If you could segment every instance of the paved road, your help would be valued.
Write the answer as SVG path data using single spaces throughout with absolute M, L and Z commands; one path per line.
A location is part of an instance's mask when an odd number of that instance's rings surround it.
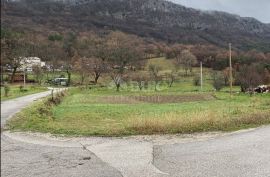
M 49 95 L 51 91 L 46 91 L 48 92 L 36 93 L 38 94 L 29 95 L 22 97 L 1 102 L 1 125 L 4 125 L 6 122 L 6 120 L 14 115 L 23 108 L 34 101 L 35 100 L 39 98 L 45 97 L 45 96 Z
M 265 127 L 253 131 L 217 138 L 213 140 L 180 144 L 157 146 L 154 149 L 155 158 L 154 165 L 163 171 L 170 173 L 172 177 L 250 177 L 270 177 L 270 127 Z
M 66 138 L 54 137 L 40 134 L 3 132 L 1 135 L 1 176 L 10 177 L 74 177 L 168 177 L 206 177 L 210 176 L 223 177 L 270 177 L 270 127 L 266 126 L 258 129 L 230 134 L 206 134 L 178 136 L 142 136 L 123 138 L 101 138 L 97 137 L 83 138 Z M 49 92 L 33 96 L 29 96 L 11 101 L 3 102 L 1 106 L 1 123 L 6 121 L 13 114 L 30 103 L 34 100 L 47 94 Z
M 79 147 L 58 147 L 47 145 L 38 145 L 30 143 L 25 143 L 22 141 L 18 141 L 13 138 L 8 137 L 1 133 L 1 176 L 4 177 L 71 177 L 111 177 L 121 177 L 120 171 L 119 172 L 102 161 L 86 149 Z M 1 102 L 1 125 L 4 125 L 8 119 L 35 100 L 49 95 L 52 92 L 48 91 L 46 92 L 30 95 L 7 101 Z

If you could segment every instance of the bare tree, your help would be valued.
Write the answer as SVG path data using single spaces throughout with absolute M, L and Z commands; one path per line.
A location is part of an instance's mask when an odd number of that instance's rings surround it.
M 170 71 L 172 72 L 166 73 L 166 79 L 168 86 L 168 87 L 172 87 L 172 86 L 175 81 L 177 77 L 177 71 L 175 70 Z
M 117 32 L 110 34 L 108 41 L 107 40 L 108 48 L 110 48 L 106 51 L 109 53 L 108 62 L 109 63 L 110 63 L 111 72 L 110 73 L 111 77 L 114 82 L 117 89 L 118 92 L 120 90 L 121 84 L 128 75 L 126 74 L 129 69 L 128 66 L 131 65 L 135 65 L 135 63 L 139 62 L 143 57 L 142 53 L 138 48 L 138 43 L 137 38 L 127 36 L 122 33 L 118 32 Z
M 47 80 L 49 80 L 49 73 L 52 73 L 53 78 L 55 75 L 55 71 L 60 68 L 61 64 L 65 57 L 65 53 L 59 41 L 58 43 L 54 41 L 54 42 L 47 43 L 40 45 L 37 47 L 36 56 L 37 56 L 43 60 L 46 61 L 46 68 L 43 68 L 45 72 L 46 70 L 47 76 Z
M 96 84 L 98 83 L 98 79 L 100 78 L 102 74 L 108 72 L 108 66 L 107 61 L 106 63 L 103 59 L 99 58 L 93 58 L 95 57 L 91 58 L 90 59 L 88 65 L 91 67 L 89 68 L 92 75 L 94 79 L 94 83 Z
M 132 81 L 135 81 L 137 83 L 137 87 L 138 85 L 140 92 L 145 86 L 145 84 L 149 82 L 149 78 L 146 74 L 140 73 L 134 73 L 131 77 Z
M 151 78 L 154 82 L 155 86 L 155 91 L 157 91 L 157 86 L 162 79 L 162 76 L 160 74 L 161 67 L 152 64 L 151 66 L 150 64 L 148 70 Z
M 257 86 L 261 83 L 262 83 L 262 76 L 259 74 L 255 65 L 245 65 L 241 67 L 240 66 L 240 70 L 238 74 L 237 75 L 237 80 L 241 87 L 241 91 L 243 92 L 250 91 L 252 93 L 254 92 L 254 88 Z
M 123 78 L 126 70 L 128 69 L 126 68 L 128 64 L 133 58 L 134 57 L 132 51 L 127 48 L 118 47 L 114 49 L 111 55 L 111 57 L 112 57 L 110 61 L 111 65 L 111 71 L 110 73 L 111 77 L 113 80 L 117 89 L 118 92 L 120 88 L 120 87 L 124 80 Z
M 67 73 L 68 77 L 67 85 L 69 86 L 71 82 L 72 66 L 72 60 L 76 54 L 76 35 L 72 32 L 68 34 L 64 40 L 64 46 L 63 46 L 65 53 L 66 56 L 65 59 L 64 67 Z
M 81 77 L 80 82 L 81 85 L 83 85 L 86 77 L 89 75 L 89 59 L 88 59 L 84 57 L 79 57 L 74 61 L 74 65 L 73 67 L 76 72 L 79 73 L 80 77 Z
M 192 72 L 192 68 L 197 62 L 197 60 L 196 56 L 192 54 L 189 50 L 183 50 L 181 53 L 176 55 L 176 66 L 178 66 L 178 69 L 181 65 L 183 67 L 185 71 L 185 75 L 187 76 L 188 75 L 188 71 L 189 69 L 191 73 Z
M 23 39 L 10 39 L 5 41 L 5 55 L 8 61 L 7 63 L 11 66 L 12 70 L 12 74 L 11 77 L 10 82 L 13 82 L 14 81 L 14 77 L 18 69 L 23 65 L 23 62 L 27 56 L 28 58 L 31 54 L 33 47 Z
M 39 85 L 43 84 L 42 83 L 43 77 L 43 71 L 41 67 L 37 65 L 35 65 L 31 68 L 33 69 L 33 73 L 35 77 L 35 78 Z

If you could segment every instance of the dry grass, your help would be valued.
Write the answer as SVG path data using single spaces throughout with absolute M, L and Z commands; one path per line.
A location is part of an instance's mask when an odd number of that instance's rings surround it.
M 175 113 L 166 113 L 162 115 L 157 115 L 153 117 L 132 117 L 128 120 L 126 125 L 127 129 L 135 133 L 148 134 L 155 134 L 185 133 L 199 132 L 212 131 L 227 131 L 234 130 L 246 127 L 251 127 L 270 123 L 270 111 L 262 113 L 263 112 L 254 112 L 251 114 L 240 114 L 242 115 L 231 118 L 230 114 L 219 112 L 219 113 L 209 110 L 208 111 L 198 112 L 180 115 Z
M 166 103 L 181 103 L 185 102 L 204 101 L 208 101 L 213 100 L 215 99 L 213 95 L 209 94 L 190 94 L 188 95 L 152 95 L 128 96 L 102 96 L 97 98 L 96 102 L 100 103 L 119 104 L 129 104 L 148 103 L 155 103 L 159 104 Z

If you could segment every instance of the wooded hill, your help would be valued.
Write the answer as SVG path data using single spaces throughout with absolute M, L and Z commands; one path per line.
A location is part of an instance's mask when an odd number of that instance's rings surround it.
M 209 12 L 192 9 L 163 0 L 68 0 L 6 0 L 1 1 L 2 15 L 2 26 L 18 29 L 22 29 L 47 33 L 54 31 L 61 32 L 69 30 L 80 32 L 94 30 L 99 32 L 109 30 L 119 30 L 130 34 L 134 34 L 145 38 L 149 38 L 168 43 L 172 43 L 214 45 L 225 48 L 230 41 L 236 49 L 245 50 L 256 49 L 263 52 L 270 52 L 270 26 L 260 22 L 253 18 L 243 18 L 239 16 L 221 12 Z

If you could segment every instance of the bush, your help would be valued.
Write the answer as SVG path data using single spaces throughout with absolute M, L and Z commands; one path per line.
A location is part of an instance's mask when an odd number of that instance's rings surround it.
M 38 108 L 38 112 L 40 115 L 47 116 L 51 116 L 52 114 L 51 110 L 51 106 L 45 104 L 45 106 Z
M 193 79 L 193 84 L 196 86 L 200 86 L 201 82 L 200 84 L 200 76 L 199 75 L 195 75 L 195 77 Z
M 59 92 L 54 96 L 48 99 L 48 102 L 47 100 L 46 105 L 58 105 L 62 102 L 63 98 L 67 95 L 66 91 L 61 91 L 63 92 Z
M 9 85 L 5 84 L 4 87 L 4 93 L 5 97 L 7 97 L 10 90 L 10 89 Z
M 63 100 L 63 99 L 67 94 L 67 92 L 65 91 L 61 91 L 63 92 L 59 92 L 53 97 L 51 97 L 46 100 L 45 101 L 43 106 L 38 108 L 38 110 L 37 108 L 39 114 L 46 117 L 51 117 L 52 115 L 52 107 L 56 105 L 59 105 Z
M 24 92 L 29 91 L 25 88 L 23 87 L 25 86 L 20 85 L 19 88 L 20 92 Z
M 225 86 L 223 80 L 224 82 L 224 79 L 222 75 L 223 74 L 217 73 L 219 72 L 214 72 L 213 75 L 213 83 L 212 84 L 215 89 L 215 90 L 219 91 Z

